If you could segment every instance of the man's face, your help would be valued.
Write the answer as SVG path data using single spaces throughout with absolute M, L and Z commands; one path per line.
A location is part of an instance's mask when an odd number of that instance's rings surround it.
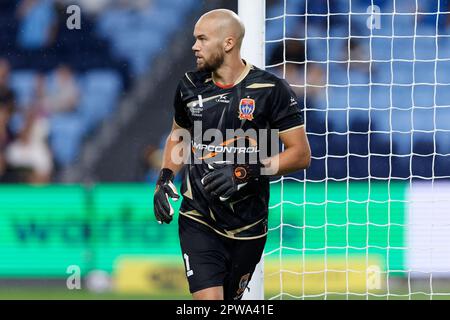
M 213 21 L 210 19 L 202 19 L 197 22 L 194 31 L 194 36 L 196 40 L 192 48 L 196 57 L 197 69 L 200 71 L 215 71 L 223 64 L 225 55 L 221 38 L 218 33 L 217 27 L 213 25 Z

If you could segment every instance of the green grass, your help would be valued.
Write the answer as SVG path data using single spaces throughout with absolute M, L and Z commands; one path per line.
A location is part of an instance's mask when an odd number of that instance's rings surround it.
M 135 294 L 103 293 L 95 293 L 82 289 L 78 290 L 58 289 L 52 288 L 48 289 L 20 287 L 13 287 L 11 288 L 0 288 L 0 300 L 171 300 L 192 299 L 189 294 L 170 295 L 151 295 Z
M 34 287 L 6 287 L 0 288 L 0 300 L 191 300 L 190 293 L 181 293 L 177 295 L 138 295 L 111 293 L 94 293 L 84 289 L 78 290 L 72 290 L 56 288 L 46 288 L 46 289 Z M 430 300 L 430 295 L 422 293 L 414 293 L 409 297 L 406 290 L 402 292 L 397 292 L 393 295 L 379 297 L 371 296 L 367 297 L 370 300 Z M 305 297 L 305 300 L 367 300 L 366 296 L 355 295 L 351 294 L 347 295 L 335 295 L 331 294 L 326 296 L 310 297 Z M 450 300 L 450 293 L 445 295 L 433 295 L 433 300 Z M 296 300 L 287 295 L 284 295 L 273 300 Z M 266 294 L 266 299 L 270 298 L 276 295 Z M 450 289 L 446 292 L 450 292 Z

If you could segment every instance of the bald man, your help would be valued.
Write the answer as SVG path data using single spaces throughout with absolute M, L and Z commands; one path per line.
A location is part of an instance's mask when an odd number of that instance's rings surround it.
M 238 16 L 232 11 L 220 9 L 203 14 L 196 24 L 194 31 L 195 42 L 192 48 L 196 57 L 197 71 L 187 72 L 180 81 L 175 94 L 172 131 L 166 141 L 161 172 L 154 192 L 154 211 L 156 219 L 160 224 L 172 222 L 174 211 L 169 202 L 169 197 L 176 200 L 180 197 L 173 183 L 174 176 L 185 166 L 181 192 L 183 197 L 178 218 L 180 243 L 189 287 L 194 299 L 239 300 L 247 289 L 254 270 L 263 253 L 268 231 L 268 212 L 270 175 L 275 176 L 291 173 L 308 167 L 310 162 L 310 150 L 304 127 L 303 113 L 298 106 L 295 95 L 287 83 L 272 74 L 257 68 L 241 58 L 240 49 L 245 33 L 244 25 Z M 270 149 L 269 135 L 251 135 L 252 131 L 262 133 L 266 128 L 275 133 L 276 143 L 280 139 L 285 145 L 284 152 L 278 153 L 279 147 Z M 176 159 L 180 149 L 183 162 Z M 229 137 L 230 128 L 234 135 Z

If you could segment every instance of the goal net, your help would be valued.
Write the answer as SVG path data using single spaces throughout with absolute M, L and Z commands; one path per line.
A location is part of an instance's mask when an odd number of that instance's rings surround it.
M 421 299 L 450 298 L 450 216 L 447 209 L 450 205 L 450 10 L 448 1 L 408 0 L 267 0 L 265 6 L 265 69 L 288 80 L 305 111 L 306 128 L 312 152 L 312 164 L 307 170 L 272 181 L 269 220 L 269 234 L 264 257 L 264 299 Z

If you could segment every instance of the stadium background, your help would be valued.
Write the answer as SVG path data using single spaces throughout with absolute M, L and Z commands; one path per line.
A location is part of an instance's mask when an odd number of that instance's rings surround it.
M 171 124 L 173 93 L 180 75 L 195 66 L 191 51 L 193 24 L 203 12 L 219 7 L 237 10 L 237 1 L 157 0 L 126 1 L 0 0 L 0 110 L 13 109 L 6 122 L 0 122 L 0 298 L 88 298 L 141 298 L 145 299 L 188 298 L 175 222 L 163 228 L 154 222 L 152 210 L 152 193 L 159 168 L 163 143 Z M 339 14 L 327 17 L 326 12 L 349 13 L 349 1 L 308 1 L 309 19 L 305 20 L 305 2 L 301 0 L 267 1 L 267 17 L 277 17 L 286 12 L 300 15 L 266 21 L 266 63 L 268 70 L 288 78 L 306 108 L 307 129 L 314 158 L 311 167 L 304 173 L 294 174 L 282 184 L 272 186 L 270 222 L 272 229 L 265 252 L 274 252 L 274 264 L 267 263 L 266 296 L 271 297 L 283 292 L 298 295 L 299 286 L 288 287 L 286 283 L 297 283 L 304 256 L 311 257 L 311 278 L 303 278 L 304 288 L 312 297 L 323 298 L 324 289 L 345 294 L 331 297 L 367 298 L 366 282 L 357 277 L 343 280 L 339 272 L 327 272 L 331 278 L 324 282 L 324 255 L 329 269 L 340 269 L 343 260 L 357 270 L 369 262 L 380 267 L 391 298 L 430 298 L 430 290 L 450 291 L 445 275 L 437 285 L 429 287 L 430 278 L 419 277 L 416 289 L 411 289 L 411 264 L 408 251 L 407 200 L 412 193 L 408 188 L 410 181 L 443 180 L 442 190 L 449 190 L 444 180 L 450 176 L 450 107 L 450 53 L 448 14 L 431 14 L 439 11 L 449 11 L 447 1 L 404 1 L 397 10 L 412 10 L 418 2 L 420 10 L 431 13 L 414 20 L 414 14 L 396 17 L 382 16 L 382 28 L 371 32 L 386 36 L 367 41 L 367 6 L 377 4 L 382 12 L 393 13 L 393 0 L 351 1 L 352 15 Z M 67 19 L 72 15 L 65 10 L 72 4 L 81 6 L 81 29 L 67 28 Z M 68 290 L 66 280 L 79 270 L 81 274 L 81 289 Z M 367 61 L 371 59 L 387 61 L 372 63 L 335 63 L 329 61 Z M 439 271 L 450 271 L 447 256 L 443 256 Z M 283 262 L 283 268 L 294 272 L 281 281 L 279 269 Z M 388 37 L 397 31 L 406 37 L 394 41 Z M 305 34 L 314 39 L 295 42 L 284 38 L 304 38 Z M 413 112 L 411 106 L 424 106 Z M 433 37 L 412 38 L 421 34 Z M 295 227 L 278 228 L 281 224 Z

